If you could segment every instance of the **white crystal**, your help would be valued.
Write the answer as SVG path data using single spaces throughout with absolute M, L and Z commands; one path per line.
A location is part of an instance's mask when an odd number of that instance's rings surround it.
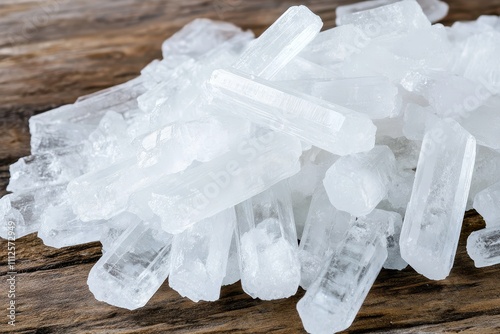
M 500 182 L 498 182 L 476 194 L 474 198 L 474 202 L 473 206 L 477 211 L 484 219 L 488 227 L 500 225 Z
M 427 131 L 422 144 L 414 183 L 411 198 L 407 208 L 400 240 L 402 257 L 418 272 L 431 279 L 443 279 L 448 276 L 452 268 L 459 237 L 474 165 L 476 147 L 475 139 L 456 122 L 449 120 L 443 120 Z
M 315 81 L 311 83 L 311 95 L 367 115 L 370 119 L 377 119 L 391 117 L 397 117 L 401 110 L 400 107 L 401 102 L 397 87 L 395 86 L 386 78 L 380 77 L 368 77 L 350 78 L 326 81 Z
M 437 0 L 417 0 L 423 11 L 432 23 L 439 21 L 445 17 L 448 14 L 449 6 L 446 2 Z
M 141 224 L 142 220 L 137 216 L 133 214 L 128 212 L 123 213 L 118 215 L 107 221 L 105 225 L 101 228 L 99 240 L 102 245 L 102 249 L 103 253 L 114 247 L 115 243 L 124 232 L 129 228 L 138 224 Z
M 58 248 L 100 240 L 103 256 L 90 271 L 88 284 L 97 299 L 129 310 L 144 306 L 170 274 L 170 286 L 194 301 L 219 299 L 221 286 L 241 280 L 242 288 L 254 298 L 277 299 L 295 295 L 299 284 L 308 290 L 297 306 L 305 329 L 312 333 L 331 333 L 349 327 L 381 268 L 401 270 L 407 266 L 406 259 L 417 271 L 434 280 L 449 275 L 457 246 L 463 211 L 473 207 L 486 219 L 486 228 L 472 233 L 466 246 L 477 267 L 500 263 L 500 96 L 500 17 L 483 15 L 475 21 L 456 23 L 450 28 L 428 22 L 443 18 L 449 6 L 439 0 L 374 0 L 337 8 L 338 27 L 321 32 L 322 20 L 304 6 L 291 7 L 258 38 L 229 23 L 200 19 L 194 20 L 162 44 L 163 59 L 150 62 L 132 81 L 78 98 L 76 102 L 30 118 L 32 153 L 11 166 L 8 190 L 14 192 L 0 199 L 0 236 L 11 240 L 36 231 L 45 244 Z
M 41 223 L 41 218 L 43 213 L 52 203 L 56 203 L 61 200 L 61 195 L 64 191 L 66 184 L 61 185 L 41 188 L 24 192 L 13 193 L 0 198 L 0 237 L 7 239 L 9 235 L 8 231 L 14 230 L 16 239 L 29 234 L 38 231 Z
M 87 171 L 92 171 L 101 169 L 132 156 L 133 152 L 131 144 L 131 139 L 128 133 L 128 125 L 122 115 L 112 111 L 108 111 L 101 119 L 97 128 L 90 134 L 88 139 L 84 144 L 84 150 L 81 154 L 86 157 Z
M 172 236 L 161 230 L 157 224 L 141 223 L 131 226 L 115 241 L 114 247 L 107 250 L 90 271 L 87 282 L 96 299 L 112 305 L 132 310 L 144 306 L 166 279 L 170 270 L 170 256 Z
M 224 110 L 246 118 L 260 125 L 269 127 L 274 130 L 285 132 L 318 147 L 333 153 L 343 155 L 368 150 L 373 147 L 375 130 L 372 122 L 365 116 L 340 106 L 306 95 L 284 89 L 277 84 L 256 78 L 252 78 L 242 73 L 232 71 L 216 70 L 210 79 L 212 104 Z
M 333 28 L 320 32 L 313 41 L 306 46 L 299 55 L 299 56 L 326 67 L 333 67 L 353 55 L 357 53 L 368 44 L 369 39 L 360 28 L 351 24 L 348 24 Z
M 467 240 L 467 251 L 469 255 L 474 261 L 475 267 L 484 267 L 494 265 L 500 263 L 500 226 L 493 226 L 495 227 L 490 227 L 471 233 Z
M 228 22 L 214 21 L 202 18 L 196 19 L 186 25 L 168 39 L 163 42 L 162 47 L 163 57 L 169 61 L 176 58 L 184 59 L 189 58 L 196 59 L 238 34 L 243 32 L 240 28 Z
M 298 83 L 299 80 L 324 79 L 326 80 L 334 78 L 338 75 L 335 71 L 325 67 L 324 64 L 318 64 L 307 59 L 297 56 L 291 60 L 285 67 L 272 77 L 272 81 L 287 81 L 289 80 Z
M 181 295 L 197 302 L 201 300 L 214 301 L 219 298 L 221 285 L 226 273 L 227 262 L 232 238 L 236 223 L 236 217 L 234 208 L 230 208 L 197 223 L 181 233 L 174 236 L 172 244 L 169 285 Z
M 289 178 L 288 181 L 291 191 L 294 215 L 298 239 L 301 239 L 304 227 L 313 195 L 318 186 L 322 186 L 322 182 L 326 171 L 333 163 L 338 158 L 324 150 L 313 147 L 304 152 L 301 157 L 301 168 L 300 172 Z
M 421 8 L 416 1 L 410 0 L 404 0 L 395 3 L 358 12 L 353 12 L 339 15 L 337 21 L 337 25 L 353 24 L 363 30 L 371 39 L 385 34 L 404 33 L 413 30 L 425 28 L 430 26 L 430 22 L 424 14 Z
M 461 75 L 482 85 L 482 91 L 477 95 L 482 95 L 489 91 L 490 95 L 498 94 L 500 90 L 500 72 L 496 66 L 498 58 L 500 54 L 500 33 L 497 31 L 486 31 L 471 36 L 465 41 L 464 45 L 460 45 L 461 51 L 460 55 L 455 58 L 455 62 L 453 68 L 453 72 Z
M 269 300 L 289 297 L 296 293 L 300 279 L 300 263 L 298 257 L 298 248 L 291 201 L 290 191 L 286 183 L 281 182 L 268 190 L 236 206 L 238 222 L 237 226 L 240 255 L 241 275 L 241 283 L 244 291 L 254 298 Z
M 500 113 L 498 113 L 500 106 L 500 97 L 496 96 L 486 101 L 484 105 L 478 108 L 471 113 L 465 115 L 460 120 L 460 124 L 475 137 L 479 145 L 485 146 L 496 150 L 500 150 Z
M 58 248 L 91 242 L 100 240 L 100 231 L 107 222 L 103 220 L 95 221 L 83 222 L 76 216 L 67 200 L 64 200 L 59 203 L 49 206 L 43 213 L 41 217 L 42 222 L 38 232 L 38 237 L 42 239 L 45 245 Z
M 377 144 L 388 146 L 394 154 L 396 159 L 396 169 L 390 178 L 388 188 L 387 197 L 376 207 L 384 210 L 396 212 L 404 216 L 410 198 L 415 177 L 415 171 L 417 164 L 421 143 L 409 140 L 404 137 L 395 138 L 383 137 L 378 139 Z
M 236 229 L 234 229 L 233 235 L 231 239 L 231 243 L 228 256 L 226 269 L 226 273 L 222 282 L 222 285 L 231 285 L 235 283 L 240 280 L 241 276 L 240 275 L 240 256 L 237 243 L 237 238 L 238 238 Z
M 352 223 L 348 230 L 346 235 L 334 254 L 326 264 L 317 278 L 311 285 L 304 296 L 297 304 L 298 311 L 305 329 L 308 333 L 334 333 L 345 329 L 350 326 L 387 258 L 387 250 L 386 241 L 389 224 L 383 217 L 382 221 L 379 216 L 379 210 L 375 210 L 371 217 L 359 218 Z
M 404 112 L 404 118 L 403 133 L 406 138 L 413 140 L 423 140 L 426 130 L 432 127 L 439 119 L 436 115 L 432 113 L 432 108 L 428 107 L 423 107 L 416 104 L 408 104 Z
M 303 235 L 300 241 L 299 250 L 299 257 L 301 264 L 301 277 L 300 286 L 306 290 L 310 285 L 318 276 L 322 267 L 340 244 L 351 222 L 351 215 L 345 212 L 337 210 L 330 202 L 323 186 L 319 185 L 316 189 L 312 198 L 304 229 Z
M 363 216 L 371 212 L 387 194 L 390 177 L 395 169 L 395 160 L 394 155 L 390 149 L 386 146 L 377 146 L 369 152 L 363 153 L 359 153 L 339 158 L 326 173 L 323 183 L 329 198 L 334 207 L 341 211 L 345 211 L 355 216 Z
M 31 137 L 31 150 L 32 154 L 57 148 L 78 145 L 90 135 L 98 125 L 100 120 L 107 111 L 113 111 L 123 115 L 126 120 L 130 119 L 138 112 L 136 99 L 140 94 L 144 93 L 145 89 L 142 84 L 142 80 L 140 77 L 117 86 L 112 87 L 93 94 L 79 101 L 72 105 L 66 105 L 35 116 L 31 117 L 29 121 Z
M 400 237 L 403 221 L 401 215 L 395 212 L 383 211 L 378 211 L 380 219 L 384 219 L 386 218 L 389 223 L 389 232 L 387 238 L 387 248 L 388 256 L 382 268 L 388 269 L 397 270 L 402 270 L 406 268 L 408 264 L 401 256 L 400 245 L 399 246 Z
M 206 117 L 192 121 L 186 122 L 173 123 L 134 139 L 137 152 L 137 162 L 140 167 L 146 167 L 158 164 L 161 164 L 166 173 L 173 173 L 184 170 L 195 161 L 208 161 L 226 152 L 236 143 L 240 142 L 244 137 L 249 135 L 250 129 L 249 123 L 230 116 L 228 117 Z
M 320 18 L 314 14 L 305 6 L 292 6 L 273 23 L 261 36 L 251 43 L 241 56 L 239 60 L 234 63 L 233 67 L 244 72 L 251 75 L 255 75 L 266 79 L 270 79 L 295 57 L 319 32 L 323 24 Z
M 152 212 L 161 218 L 163 229 L 171 233 L 178 233 L 200 220 L 237 204 L 267 189 L 278 182 L 297 173 L 299 169 L 299 157 L 302 152 L 299 141 L 282 134 L 270 132 L 242 142 L 237 149 L 231 151 L 218 158 L 190 169 L 180 175 L 167 176 L 152 187 L 140 194 Z
M 488 148 L 479 145 L 477 148 L 476 160 L 469 193 L 469 197 L 467 209 L 468 210 L 472 209 L 473 205 L 473 201 L 477 193 L 500 181 L 500 173 L 497 172 L 500 170 L 500 153 Z
M 11 176 L 7 190 L 9 191 L 20 192 L 35 188 L 46 187 L 66 183 L 72 179 L 84 173 L 87 169 L 87 159 L 81 153 L 83 145 L 66 147 L 21 158 L 9 168 Z
M 454 51 L 444 27 L 440 25 L 435 25 L 426 28 L 414 30 L 408 33 L 402 33 L 385 36 L 367 43 L 354 55 L 340 65 L 339 70 L 342 76 L 351 77 L 374 76 L 386 76 L 395 84 L 401 84 L 402 87 L 411 91 L 411 86 L 419 84 L 419 77 L 415 78 L 416 69 L 440 71 L 448 70 L 452 61 L 448 55 Z
M 392 4 L 401 0 L 370 0 L 368 1 L 363 1 L 348 5 L 338 6 L 336 9 L 336 21 L 338 25 L 342 21 L 342 17 L 354 13 L 361 11 L 368 10 Z M 423 11 L 429 20 L 434 23 L 442 19 L 447 15 L 449 7 L 447 3 L 437 0 L 417 0 L 418 4 L 421 6 Z
M 142 170 L 135 165 L 136 160 L 134 158 L 115 164 L 103 169 L 85 174 L 69 182 L 67 189 L 69 198 L 71 202 L 73 210 L 81 220 L 87 221 L 108 219 L 126 210 L 131 192 L 135 191 L 139 185 L 154 183 L 158 171 L 154 170 Z M 146 172 L 150 172 L 149 176 Z

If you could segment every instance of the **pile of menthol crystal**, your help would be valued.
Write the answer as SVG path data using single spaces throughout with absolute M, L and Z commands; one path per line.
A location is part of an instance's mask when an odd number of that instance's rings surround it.
M 487 228 L 473 233 L 468 240 L 468 251 L 478 267 L 500 263 L 500 18 L 482 15 L 476 22 L 457 22 L 451 27 L 431 23 L 427 17 L 438 19 L 445 15 L 448 7 L 440 1 L 421 1 L 427 15 L 416 1 L 404 0 L 377 7 L 371 2 L 338 9 L 338 27 L 320 32 L 323 21 L 304 6 L 291 7 L 258 38 L 228 23 L 199 19 L 189 24 L 162 44 L 164 60 L 151 62 L 135 80 L 79 99 L 75 102 L 30 118 L 32 154 L 11 165 L 10 194 L 0 199 L 0 212 L 3 217 L 2 236 L 20 236 L 37 231 L 47 246 L 61 247 L 96 241 L 102 242 L 103 255 L 90 272 L 87 285 L 98 300 L 131 310 L 144 306 L 166 279 L 179 294 L 197 302 L 218 300 L 221 286 L 239 281 L 250 297 L 268 300 L 293 296 L 299 285 L 307 291 L 296 307 L 306 330 L 311 333 L 332 333 L 349 327 L 382 268 L 401 270 L 408 265 L 432 280 L 445 279 L 451 271 L 465 209 L 475 208 L 486 220 Z

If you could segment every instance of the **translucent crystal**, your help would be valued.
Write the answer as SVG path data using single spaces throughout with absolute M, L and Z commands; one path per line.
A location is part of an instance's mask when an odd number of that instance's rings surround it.
M 387 258 L 387 248 L 386 241 L 389 225 L 382 212 L 376 210 L 369 217 L 359 218 L 353 222 L 336 251 L 327 262 L 316 279 L 311 285 L 304 296 L 297 304 L 298 311 L 305 329 L 308 333 L 334 333 L 345 329 L 350 326 Z
M 377 146 L 372 150 L 365 153 L 359 153 L 339 158 L 326 173 L 323 183 L 329 198 L 334 207 L 341 211 L 345 211 L 355 216 L 363 216 L 371 212 L 387 194 L 390 177 L 395 169 L 395 157 L 391 150 L 386 146 Z
M 447 70 L 443 71 L 431 70 L 409 71 L 406 75 L 402 82 L 403 87 L 415 94 L 421 95 L 428 103 L 430 107 L 425 109 L 442 117 L 458 117 L 467 115 L 472 112 L 484 103 L 484 99 L 473 106 L 470 103 L 471 96 L 475 96 L 476 92 L 481 92 L 480 84 L 466 78 L 451 73 Z
M 81 221 L 73 212 L 70 204 L 67 200 L 55 205 L 50 205 L 44 212 L 41 218 L 42 222 L 38 232 L 38 237 L 42 239 L 45 245 L 58 248 L 82 244 L 99 240 L 100 235 L 100 231 L 107 222 L 103 220 L 86 222 Z
M 481 90 L 477 95 L 470 97 L 472 98 L 488 94 L 493 95 L 497 94 L 500 89 L 500 72 L 496 66 L 498 58 L 500 54 L 500 33 L 497 31 L 483 31 L 482 33 L 474 34 L 467 39 L 461 48 L 461 52 L 459 56 L 455 58 L 453 69 L 454 72 L 459 74 L 468 79 L 472 80 L 481 84 Z
M 169 280 L 169 285 L 181 295 L 197 302 L 201 300 L 214 301 L 219 298 L 221 285 L 225 276 L 229 252 L 234 229 L 236 225 L 236 217 L 234 208 L 230 208 L 197 223 L 181 233 L 174 236 L 172 244 L 171 257 L 171 266 Z
M 11 179 L 7 188 L 10 191 L 23 191 L 35 188 L 51 186 L 66 183 L 85 173 L 103 168 L 131 156 L 132 152 L 127 132 L 127 125 L 122 115 L 108 110 L 104 115 L 94 131 L 90 133 L 88 138 L 78 145 L 58 148 L 22 158 L 10 166 Z
M 332 333 L 349 327 L 381 268 L 401 270 L 409 264 L 430 279 L 444 279 L 450 272 L 455 254 L 464 210 L 474 207 L 486 219 L 486 228 L 472 233 L 466 246 L 477 267 L 500 263 L 500 96 L 500 17 L 489 15 L 448 27 L 428 22 L 444 17 L 449 6 L 439 0 L 373 0 L 337 8 L 338 27 L 320 32 L 322 20 L 304 6 L 291 7 L 258 38 L 229 23 L 197 18 L 162 44 L 163 59 L 150 61 L 135 80 L 78 98 L 76 102 L 31 117 L 30 122 L 32 154 L 11 165 L 10 194 L 0 198 L 0 237 L 13 239 L 36 231 L 46 245 L 64 247 L 100 240 L 103 256 L 91 270 L 87 283 L 97 299 L 129 310 L 144 306 L 170 274 L 170 286 L 193 301 L 219 299 L 221 286 L 238 282 L 251 297 L 268 300 L 293 296 L 300 285 L 308 291 L 296 307 L 307 332 Z
M 386 198 L 376 207 L 388 211 L 394 211 L 404 216 L 410 198 L 415 177 L 415 171 L 417 164 L 421 143 L 416 141 L 411 141 L 404 137 L 395 138 L 385 137 L 377 139 L 377 144 L 388 146 L 394 154 L 396 159 L 396 169 L 391 175 Z
M 138 154 L 137 159 L 129 159 L 93 173 L 89 173 L 71 181 L 68 188 L 74 209 L 82 220 L 108 219 L 126 208 L 132 194 L 142 189 L 150 187 L 163 177 L 185 170 L 189 166 L 195 161 L 208 161 L 232 149 L 236 150 L 242 139 L 248 137 L 250 130 L 249 123 L 229 116 L 224 119 L 211 117 L 183 123 L 176 123 L 135 139 L 135 144 Z M 111 200 L 102 201 L 103 197 Z
M 496 226 L 500 225 L 500 181 L 476 194 L 473 205 L 479 214 L 483 217 L 486 222 L 487 226 Z
M 473 170 L 476 150 L 475 139 L 456 122 L 449 120 L 443 120 L 427 131 L 423 141 L 417 168 L 415 180 L 410 201 L 408 205 L 401 234 L 400 242 L 402 257 L 418 272 L 431 279 L 443 279 L 447 277 L 451 270 L 457 246 Z
M 467 209 L 468 210 L 472 209 L 473 205 L 473 201 L 477 193 L 500 181 L 500 173 L 497 172 L 500 170 L 500 153 L 491 149 L 482 146 L 478 146 L 477 149 L 476 160 L 470 188 Z
M 404 119 L 403 132 L 406 138 L 413 140 L 423 140 L 426 130 L 434 125 L 439 119 L 436 115 L 432 113 L 432 108 L 428 107 L 423 107 L 416 104 L 408 104 L 404 112 Z
M 11 176 L 7 190 L 16 192 L 20 192 L 35 188 L 45 187 L 65 183 L 82 174 L 87 170 L 87 159 L 81 154 L 83 147 L 82 145 L 65 147 L 21 158 L 9 168 Z
M 153 184 L 159 171 L 153 170 L 143 170 L 137 167 L 135 157 L 112 165 L 103 169 L 85 174 L 69 182 L 67 189 L 69 198 L 72 204 L 73 210 L 81 220 L 86 221 L 109 219 L 122 212 L 127 208 L 128 201 L 130 194 L 140 186 L 146 184 Z
M 86 157 L 87 171 L 92 171 L 101 169 L 132 156 L 133 152 L 131 144 L 131 139 L 128 132 L 128 125 L 122 115 L 112 111 L 108 111 L 100 121 L 98 127 L 90 134 L 88 139 L 84 144 L 85 146 L 82 155 Z
M 396 270 L 401 270 L 407 267 L 407 262 L 401 257 L 400 244 L 399 246 L 400 237 L 403 221 L 401 215 L 395 212 L 384 211 L 380 210 L 378 213 L 380 218 L 386 216 L 389 223 L 389 232 L 387 238 L 387 248 L 388 256 L 382 268 Z
M 303 153 L 301 157 L 301 168 L 300 172 L 289 178 L 288 181 L 291 191 L 294 215 L 297 233 L 297 237 L 301 239 L 304 227 L 313 195 L 317 187 L 321 186 L 327 169 L 333 164 L 337 157 L 324 150 L 313 147 Z
M 482 106 L 473 111 L 470 115 L 467 114 L 459 120 L 460 124 L 475 137 L 479 145 L 485 146 L 496 150 L 500 150 L 500 133 L 498 124 L 500 124 L 500 113 L 497 112 L 500 107 L 500 97 L 493 97 L 485 102 Z
M 235 283 L 240 280 L 241 276 L 240 275 L 240 264 L 239 262 L 240 256 L 237 244 L 237 237 L 238 239 L 237 233 L 235 228 L 232 238 L 226 268 L 226 273 L 222 282 L 222 285 L 230 285 Z
M 391 4 L 400 1 L 398 0 L 372 0 L 368 1 L 363 1 L 348 5 L 338 6 L 336 9 L 336 21 L 338 25 L 342 21 L 342 17 L 354 13 L 361 11 L 368 10 Z M 417 0 L 418 4 L 421 6 L 423 11 L 429 20 L 434 23 L 442 19 L 447 15 L 449 7 L 447 3 L 437 0 Z
M 299 169 L 299 158 L 302 151 L 298 141 L 280 133 L 269 132 L 242 142 L 237 149 L 231 151 L 215 159 L 192 168 L 180 175 L 167 176 L 149 189 L 141 192 L 137 197 L 142 197 L 154 214 L 158 215 L 161 219 L 163 229 L 171 233 L 178 233 L 200 220 L 237 204 L 267 189 L 278 182 L 297 173 Z
M 372 119 L 377 119 L 397 116 L 400 112 L 400 106 L 401 102 L 397 87 L 392 84 L 387 78 L 381 77 L 363 77 L 359 78 L 350 78 L 327 81 L 315 81 L 311 83 L 311 95 L 318 97 L 325 100 L 348 108 L 366 115 Z
M 292 6 L 283 14 L 258 38 L 248 47 L 237 62 L 233 64 L 233 67 L 250 75 L 254 75 L 259 76 L 265 79 L 270 79 L 288 63 L 318 34 L 322 26 L 322 22 L 320 18 L 314 14 L 305 6 Z
M 169 77 L 138 98 L 139 108 L 150 116 L 150 129 L 154 130 L 163 125 L 167 125 L 174 122 L 194 120 L 205 115 L 207 111 L 205 103 L 201 97 L 205 81 L 210 78 L 211 73 L 216 69 L 226 66 L 236 60 L 244 47 L 249 42 L 249 35 L 241 33 L 219 45 L 213 50 L 204 55 L 197 60 L 191 60 L 186 62 L 175 68 Z
M 455 52 L 444 27 L 439 24 L 425 28 L 413 30 L 407 33 L 399 33 L 368 41 L 360 45 L 359 51 L 339 66 L 339 70 L 342 76 L 348 77 L 383 76 L 388 77 L 394 84 L 398 84 L 411 92 L 412 85 L 417 85 L 420 81 L 416 74 L 420 72 L 414 69 L 441 71 L 449 70 L 452 61 L 448 54 Z M 377 32 L 381 30 L 373 29 Z
M 321 65 L 299 56 L 295 56 L 282 70 L 280 70 L 277 74 L 273 76 L 272 81 L 279 81 L 283 84 L 283 81 L 294 81 L 297 85 L 299 80 L 323 79 L 328 80 L 336 77 L 337 73 L 333 70 L 328 69 L 322 63 Z
M 431 22 L 436 22 L 442 19 L 448 14 L 449 6 L 446 2 L 437 0 L 417 0 L 423 11 Z
M 474 261 L 475 267 L 484 267 L 494 265 L 500 263 L 500 226 L 488 227 L 484 229 L 471 233 L 467 240 L 467 251 L 469 255 Z
M 425 28 L 430 26 L 430 22 L 424 14 L 421 8 L 416 1 L 410 0 L 403 0 L 384 6 L 361 11 L 342 14 L 342 8 L 338 14 L 337 25 L 352 24 L 360 28 L 372 38 L 387 34 L 396 33 L 404 33 L 412 30 Z
M 351 223 L 351 215 L 345 212 L 337 210 L 330 202 L 323 186 L 321 185 L 316 188 L 313 196 L 307 217 L 302 238 L 301 237 L 299 248 L 299 257 L 301 264 L 300 286 L 306 290 L 317 277 L 324 264 L 338 247 Z
M 159 228 L 158 224 L 141 222 L 143 223 L 131 226 L 115 241 L 114 247 L 108 249 L 90 271 L 87 282 L 96 299 L 112 305 L 132 310 L 144 306 L 166 279 L 170 270 L 170 257 L 172 236 Z
M 91 134 L 95 130 L 104 114 L 111 110 L 124 116 L 125 120 L 130 120 L 138 111 L 136 98 L 143 93 L 145 90 L 142 84 L 142 79 L 140 77 L 124 83 L 93 94 L 71 105 L 66 105 L 31 117 L 29 121 L 31 137 L 31 152 L 32 154 L 57 148 L 78 145 Z
M 9 228 L 14 225 L 15 237 L 18 238 L 37 231 L 40 227 L 42 214 L 48 208 L 50 204 L 59 202 L 66 186 L 64 183 L 63 185 L 41 188 L 24 192 L 13 193 L 0 198 L 0 237 L 7 239 Z
M 166 173 L 173 173 L 184 170 L 195 161 L 208 161 L 226 152 L 236 143 L 241 141 L 244 137 L 249 135 L 250 129 L 249 123 L 242 120 L 230 116 L 228 117 L 206 117 L 192 121 L 176 123 L 170 124 L 159 129 L 139 137 L 135 139 L 135 144 L 137 151 L 137 161 L 140 167 L 147 167 L 157 164 L 161 164 Z
M 114 247 L 115 243 L 124 232 L 129 228 L 138 224 L 141 224 L 142 220 L 137 216 L 133 214 L 128 212 L 123 213 L 118 215 L 107 221 L 105 225 L 100 228 L 99 239 L 102 245 L 102 249 L 103 253 Z
M 163 42 L 162 47 L 163 57 L 169 61 L 173 59 L 180 58 L 184 60 L 188 58 L 196 59 L 215 48 L 224 42 L 243 32 L 240 28 L 230 23 L 200 18 L 194 20 L 186 25 L 172 36 Z
M 0 231 L 0 237 L 7 239 L 15 239 L 31 233 L 36 231 L 38 228 L 37 224 L 32 224 L 35 226 L 26 226 L 24 219 L 22 215 L 18 209 L 12 207 L 11 200 L 11 195 L 6 195 L 0 199 L 0 216 L 2 217 Z
M 254 298 L 269 300 L 289 297 L 296 293 L 300 279 L 300 263 L 298 257 L 298 248 L 291 201 L 290 191 L 286 183 L 281 182 L 268 190 L 236 206 L 238 222 L 237 226 L 240 255 L 241 275 L 241 283 L 244 291 Z
M 256 78 L 252 78 L 242 73 L 233 71 L 217 70 L 213 74 L 210 80 L 212 99 L 211 103 L 218 108 L 246 118 L 260 125 L 269 127 L 274 130 L 285 132 L 318 147 L 335 154 L 347 154 L 372 149 L 374 142 L 375 128 L 370 120 L 365 116 L 338 105 L 331 104 L 316 98 L 281 88 L 278 84 Z
M 402 126 L 404 122 L 403 117 L 399 116 L 399 117 L 379 119 L 373 120 L 373 122 L 377 129 L 377 138 L 384 137 L 398 138 L 404 135 L 402 131 Z
M 369 39 L 360 28 L 351 24 L 347 24 L 320 32 L 313 41 L 306 46 L 299 55 L 301 57 L 326 67 L 333 67 L 337 64 L 347 59 L 358 52 L 367 45 Z

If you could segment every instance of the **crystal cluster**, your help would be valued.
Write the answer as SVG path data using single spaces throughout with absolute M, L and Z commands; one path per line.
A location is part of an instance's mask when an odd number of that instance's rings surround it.
M 62 247 L 95 241 L 102 243 L 103 256 L 90 271 L 87 285 L 98 300 L 131 310 L 144 306 L 165 281 L 178 293 L 194 301 L 217 301 L 222 286 L 241 280 L 242 289 L 253 298 L 269 300 L 294 296 L 299 286 L 307 291 L 296 307 L 306 330 L 311 333 L 334 333 L 350 326 L 381 269 L 402 270 L 409 265 L 430 279 L 445 279 L 452 269 L 464 212 L 473 207 L 486 219 L 487 227 L 470 235 L 467 248 L 477 267 L 500 263 L 500 66 L 500 18 L 486 15 L 472 22 L 456 22 L 451 28 L 431 23 L 445 16 L 448 6 L 441 1 L 377 0 L 337 8 L 337 27 L 322 31 L 322 20 L 303 5 L 290 8 L 258 38 L 229 23 L 196 19 L 162 44 L 163 58 L 146 65 L 139 77 L 120 85 L 80 98 L 75 102 L 30 118 L 31 154 L 10 166 L 9 194 L 0 199 L 1 236 L 7 239 L 15 228 L 16 238 L 36 231 L 47 246 Z

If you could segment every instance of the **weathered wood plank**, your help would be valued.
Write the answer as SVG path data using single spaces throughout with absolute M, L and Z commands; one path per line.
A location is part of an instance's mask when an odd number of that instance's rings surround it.
M 29 134 L 26 121 L 32 115 L 75 100 L 79 96 L 125 81 L 137 75 L 141 68 L 160 55 L 160 46 L 162 41 L 192 19 L 202 17 L 225 19 L 260 33 L 289 6 L 301 1 L 190 0 L 186 1 L 140 0 L 103 1 L 93 0 L 49 0 L 45 1 L 5 0 L 0 5 L 0 194 L 4 194 L 8 176 L 8 165 L 21 156 L 29 154 Z M 290 299 L 268 302 L 254 300 L 244 294 L 238 284 L 223 288 L 220 301 L 213 303 L 194 303 L 182 298 L 165 284 L 145 308 L 134 311 L 123 310 L 96 301 L 86 286 L 87 273 L 100 255 L 100 243 L 95 243 L 58 250 L 45 246 L 33 234 L 17 241 L 17 291 L 18 311 L 16 332 L 23 333 L 251 333 L 299 333 L 304 332 L 294 306 L 303 292 Z M 401 272 L 383 271 L 349 332 L 412 333 L 427 332 L 500 333 L 500 288 L 497 283 L 500 272 L 500 266 L 476 269 L 465 252 L 465 239 L 471 231 L 481 228 L 484 223 L 476 213 L 468 213 L 465 220 L 455 267 L 447 280 L 436 282 L 427 280 L 408 268 Z M 451 13 L 445 22 L 473 19 L 482 14 L 500 14 L 500 0 L 477 2 L 458 0 L 450 3 Z M 335 5 L 353 1 L 323 1 L 303 1 L 323 18 L 327 27 L 333 26 Z M 1 310 L 6 309 L 6 244 L 3 240 L 0 244 Z M 0 334 L 13 331 L 6 324 L 6 318 L 1 314 Z

